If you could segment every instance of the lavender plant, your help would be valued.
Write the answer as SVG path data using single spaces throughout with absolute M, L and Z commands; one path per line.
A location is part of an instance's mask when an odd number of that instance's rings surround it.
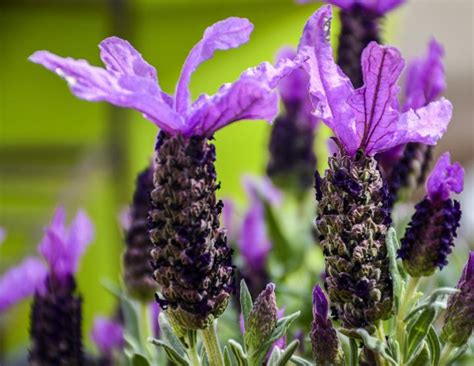
M 58 209 L 38 249 L 46 261 L 31 256 L 0 277 L 0 312 L 4 312 L 21 300 L 32 295 L 30 365 L 100 365 L 261 366 L 358 365 L 382 366 L 453 365 L 468 354 L 474 315 L 474 251 L 470 255 L 456 287 L 435 288 L 425 295 L 419 290 L 424 279 L 447 266 L 460 223 L 461 205 L 451 197 L 463 190 L 464 171 L 460 163 L 451 163 L 449 152 L 443 153 L 426 181 L 426 195 L 417 205 L 407 228 L 398 228 L 402 238 L 399 245 L 390 210 L 411 182 L 423 183 L 433 147 L 445 132 L 452 116 L 452 103 L 440 96 L 445 88 L 441 45 L 431 40 L 427 56 L 408 65 L 403 107 L 398 103 L 398 81 L 405 63 L 397 48 L 380 45 L 380 21 L 386 13 L 404 1 L 327 0 L 340 7 L 341 32 L 336 63 L 329 40 L 332 15 L 331 6 L 323 6 L 308 19 L 296 51 L 283 49 L 275 66 L 266 62 L 244 71 L 236 82 L 224 84 L 212 97 L 204 93 L 191 104 L 189 86 L 192 73 L 218 50 L 234 49 L 247 42 L 254 26 L 245 18 L 229 18 L 209 26 L 186 58 L 173 97 L 160 89 L 156 70 L 126 41 L 116 37 L 106 38 L 99 46 L 105 69 L 41 50 L 29 57 L 65 79 L 76 96 L 89 101 L 106 101 L 117 106 L 136 109 L 159 128 L 151 165 L 138 175 L 125 234 L 122 286 L 105 285 L 121 305 L 113 318 L 96 317 L 91 336 L 99 352 L 98 358 L 84 353 L 82 343 L 82 299 L 77 290 L 75 278 L 80 257 L 92 239 L 92 224 L 82 211 L 66 229 L 64 209 Z M 269 178 L 244 180 L 248 203 L 241 224 L 234 221 L 236 202 L 217 199 L 216 149 L 212 143 L 214 132 L 236 121 L 247 119 L 272 121 L 276 117 L 270 138 Z M 332 130 L 335 149 L 322 176 L 315 169 L 316 157 L 312 149 L 315 127 L 320 120 Z M 305 222 L 304 199 L 314 177 L 317 203 L 315 227 L 320 246 L 306 246 L 311 230 L 295 221 Z M 321 281 L 311 289 L 320 271 L 314 258 L 321 250 L 325 268 Z M 230 242 L 238 248 L 240 256 L 236 262 L 220 219 L 222 210 Z M 235 292 L 235 262 L 242 278 L 237 301 L 230 301 Z M 278 115 L 278 86 L 285 110 Z M 296 215 L 287 198 L 296 198 Z M 278 192 L 267 179 L 284 189 Z

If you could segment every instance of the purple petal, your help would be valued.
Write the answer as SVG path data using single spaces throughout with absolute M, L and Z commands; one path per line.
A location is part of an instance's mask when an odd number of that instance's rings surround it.
M 276 94 L 264 84 L 253 79 L 249 78 L 243 78 L 233 83 L 223 85 L 217 93 L 210 97 L 206 95 L 202 95 L 194 104 L 188 121 L 188 125 L 184 135 L 187 136 L 195 135 L 200 136 L 209 136 L 221 128 L 234 122 L 245 119 L 258 120 L 263 119 L 269 121 L 273 120 L 278 111 L 278 98 Z
M 322 319 L 322 320 L 326 320 L 328 316 L 328 309 L 329 307 L 328 302 L 326 296 L 323 291 L 319 285 L 316 285 L 313 290 L 313 314 L 314 318 L 318 317 Z
M 439 100 L 431 103 L 426 106 L 416 110 L 410 110 L 402 114 L 397 124 L 397 128 L 399 136 L 395 139 L 396 145 L 400 144 L 404 144 L 408 142 L 418 142 L 429 145 L 435 145 L 445 132 L 452 117 L 452 104 L 447 100 L 442 98 Z
M 462 283 L 468 282 L 470 281 L 474 281 L 474 251 L 469 252 L 469 257 L 467 262 L 464 268 L 457 287 L 460 288 Z
M 396 84 L 404 65 L 404 62 L 398 50 L 392 47 L 381 46 L 372 41 L 364 50 L 362 54 L 362 64 L 364 80 L 364 86 L 356 90 L 349 102 L 355 113 L 357 134 L 361 146 L 369 156 L 385 150 L 400 144 L 396 140 L 399 133 L 397 122 L 399 117 L 397 97 L 399 89 Z M 347 151 L 352 154 L 356 151 Z
M 161 310 L 159 305 L 157 302 L 153 301 L 150 305 L 151 320 L 152 324 L 153 333 L 154 337 L 159 338 L 160 336 L 160 331 L 161 333 L 159 322 L 159 317 Z
M 98 316 L 94 318 L 93 327 L 90 335 L 91 339 L 99 349 L 102 355 L 110 356 L 114 350 L 122 350 L 124 346 L 124 330 L 121 324 L 114 320 L 104 317 Z
M 172 133 L 178 131 L 184 127 L 184 123 L 181 117 L 175 113 L 164 99 L 157 84 L 149 79 L 127 74 L 121 74 L 115 71 L 110 71 L 97 67 L 89 65 L 86 61 L 69 58 L 62 58 L 46 51 L 37 51 L 29 58 L 31 61 L 42 65 L 65 79 L 69 85 L 73 94 L 82 99 L 90 101 L 106 101 L 117 106 L 135 109 L 143 113 L 145 117 L 166 131 Z
M 464 168 L 458 163 L 451 164 L 449 151 L 441 155 L 427 180 L 426 186 L 426 190 L 430 199 L 437 199 L 446 200 L 450 198 L 450 192 L 461 193 L 463 189 L 464 179 Z
M 305 67 L 310 75 L 310 87 L 309 91 L 313 107 L 313 114 L 331 128 L 348 151 L 355 151 L 359 146 L 358 141 L 361 139 L 357 136 L 353 111 L 347 102 L 353 91 L 352 83 L 343 73 L 333 60 L 332 49 L 329 40 L 330 27 L 332 16 L 331 6 L 323 6 L 311 16 L 305 25 L 298 49 L 298 53 L 311 57 L 306 62 Z
M 381 16 L 385 14 L 396 7 L 404 3 L 406 0 L 325 0 L 326 3 L 332 4 L 337 6 L 345 10 L 349 11 L 356 5 L 361 6 L 368 10 L 372 11 L 378 15 Z M 301 0 L 307 2 L 309 0 Z
M 33 295 L 36 291 L 40 292 L 44 292 L 45 281 L 47 274 L 47 269 L 44 263 L 39 259 L 35 257 L 28 257 L 22 261 L 19 265 L 8 270 L 0 279 L 0 312 L 3 312 L 26 298 Z
M 250 35 L 253 30 L 253 25 L 245 18 L 230 17 L 214 24 L 206 29 L 202 38 L 193 48 L 190 52 L 184 64 L 179 81 L 177 85 L 175 101 L 175 110 L 182 115 L 187 115 L 189 101 L 190 97 L 189 86 L 190 77 L 201 63 L 211 58 L 216 50 L 225 50 L 238 47 L 244 43 L 248 42 Z
M 101 59 L 105 65 L 107 70 L 115 72 L 119 74 L 133 76 L 150 80 L 152 85 L 156 85 L 159 89 L 164 101 L 171 107 L 173 103 L 173 98 L 167 94 L 161 91 L 159 87 L 156 69 L 144 60 L 141 54 L 127 41 L 117 37 L 108 37 L 99 44 Z
M 423 58 L 412 61 L 408 66 L 406 73 L 406 84 L 405 88 L 406 100 L 404 106 L 404 111 L 420 108 L 437 99 L 446 88 L 445 74 L 442 59 L 444 52 L 442 45 L 433 39 L 429 45 L 428 54 Z
M 93 236 L 92 224 L 83 212 L 80 210 L 68 230 L 65 226 L 64 217 L 64 209 L 58 208 L 50 225 L 46 230 L 45 235 L 38 248 L 39 251 L 49 264 L 51 272 L 55 274 L 60 279 L 65 279 L 68 275 L 73 274 L 77 271 L 78 263 L 85 249 L 89 244 Z
M 279 91 L 282 99 L 286 106 L 305 102 L 308 98 L 309 79 L 308 75 L 304 69 L 298 68 L 282 79 L 279 84 Z M 289 47 L 284 47 L 279 52 L 277 56 L 277 61 L 285 59 L 294 59 L 297 55 L 295 50 Z

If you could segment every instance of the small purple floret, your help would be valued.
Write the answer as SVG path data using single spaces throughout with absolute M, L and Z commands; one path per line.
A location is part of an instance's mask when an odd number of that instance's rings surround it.
M 91 338 L 100 351 L 102 355 L 106 356 L 110 356 L 114 350 L 121 350 L 124 345 L 124 331 L 123 326 L 119 323 L 111 319 L 99 316 L 94 318 L 93 328 L 91 334 Z
M 451 164 L 449 152 L 445 152 L 439 159 L 427 180 L 426 189 L 428 196 L 431 200 L 447 200 L 452 192 L 457 193 L 461 193 L 463 189 L 464 179 L 464 169 L 458 162 Z

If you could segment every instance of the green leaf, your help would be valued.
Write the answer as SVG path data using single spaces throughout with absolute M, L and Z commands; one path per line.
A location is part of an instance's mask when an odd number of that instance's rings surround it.
M 469 347 L 468 344 L 466 344 L 464 345 L 456 350 L 456 351 L 448 362 L 447 366 L 451 366 L 452 365 L 467 351 Z
M 359 362 L 359 351 L 358 347 L 357 342 L 354 338 L 349 338 L 350 350 L 350 365 L 353 366 L 358 366 Z
M 277 347 L 274 347 L 267 363 L 267 366 L 276 366 L 279 358 L 280 358 L 281 354 L 281 350 Z
M 410 318 L 414 317 L 417 313 L 426 309 L 431 308 L 436 310 L 441 309 L 446 309 L 446 300 L 447 296 L 451 295 L 460 291 L 455 288 L 445 287 L 436 290 L 429 296 L 425 299 L 421 301 L 419 305 L 415 308 L 405 317 L 404 321 L 407 322 Z
M 135 303 L 129 299 L 125 296 L 121 296 L 121 308 L 123 313 L 124 319 L 125 331 L 128 335 L 130 339 L 130 343 L 135 344 L 133 345 L 138 345 L 138 349 L 140 349 L 141 351 L 140 340 L 139 319 L 138 314 L 138 309 Z
M 148 341 L 153 344 L 157 346 L 162 347 L 165 351 L 168 357 L 168 359 L 176 365 L 181 366 L 188 366 L 188 363 L 184 357 L 182 356 L 173 348 L 167 343 L 161 340 L 160 340 L 153 338 L 149 338 Z
M 285 349 L 283 352 L 281 352 L 277 362 L 274 364 L 277 366 L 285 366 L 291 358 L 292 356 L 296 351 L 299 345 L 299 340 L 293 340 Z M 276 350 L 279 347 L 275 347 Z
M 233 366 L 233 365 L 230 354 L 228 348 L 228 346 L 225 346 L 223 350 L 224 362 L 224 366 Z
M 239 343 L 232 339 L 231 338 L 228 342 L 230 348 L 237 362 L 237 366 L 247 366 L 248 364 L 247 357 L 242 347 Z
M 161 334 L 162 339 L 168 344 L 170 348 L 171 348 L 182 357 L 184 357 L 186 353 L 186 350 L 181 342 L 174 332 L 173 329 L 169 323 L 167 318 L 164 312 L 161 312 L 159 316 L 159 322 Z
M 436 317 L 437 311 L 433 307 L 429 307 L 422 311 L 421 313 L 411 326 L 409 330 L 407 345 L 407 350 L 404 356 L 404 360 L 409 360 L 416 357 L 417 351 L 421 349 L 422 343 L 426 337 L 430 329 L 432 324 Z
M 135 353 L 132 357 L 132 366 L 150 366 L 150 363 L 145 356 L 141 354 Z
M 438 336 L 433 326 L 430 326 L 430 328 L 427 337 L 427 342 L 430 350 L 431 356 L 431 363 L 433 366 L 437 366 L 439 363 L 440 356 L 441 352 L 441 344 Z
M 244 279 L 242 279 L 240 283 L 240 302 L 242 314 L 243 317 L 245 330 L 248 329 L 248 321 L 249 315 L 253 306 L 253 302 L 248 288 Z
M 427 345 L 426 342 L 423 342 L 420 352 L 418 352 L 418 354 L 413 360 L 408 363 L 409 366 L 426 366 L 431 364 L 431 356 Z
M 287 263 L 289 258 L 292 256 L 291 250 L 292 246 L 290 241 L 289 241 L 284 233 L 281 228 L 283 227 L 278 221 L 278 220 L 271 205 L 265 200 L 263 200 L 265 212 L 266 223 L 270 241 L 272 242 L 272 252 L 278 260 L 282 263 Z
M 378 353 L 393 365 L 396 366 L 397 364 L 396 362 L 390 354 L 390 350 L 386 343 L 378 339 L 373 337 L 364 329 L 360 328 L 354 330 L 356 334 L 360 336 L 365 346 L 370 350 Z
M 274 342 L 283 336 L 294 321 L 300 316 L 301 312 L 299 311 L 287 316 L 282 318 L 278 320 L 276 326 L 274 330 L 270 336 L 259 348 L 249 355 L 249 359 L 253 361 L 251 362 L 256 365 L 260 365 L 263 361 L 269 349 Z
M 395 312 L 397 312 L 399 308 L 401 300 L 400 300 L 405 287 L 405 282 L 402 277 L 399 270 L 399 264 L 397 258 L 397 250 L 399 249 L 399 245 L 395 229 L 391 227 L 388 232 L 386 236 L 386 245 L 389 258 L 389 267 L 393 283 L 393 295 Z
M 292 356 L 291 358 L 291 362 L 295 364 L 297 366 L 314 366 L 312 363 L 298 356 Z

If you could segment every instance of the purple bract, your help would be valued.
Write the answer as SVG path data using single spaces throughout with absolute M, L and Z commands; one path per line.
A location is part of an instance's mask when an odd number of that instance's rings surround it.
M 445 152 L 438 160 L 427 180 L 426 189 L 428 196 L 431 200 L 439 199 L 441 200 L 445 200 L 449 199 L 451 192 L 457 193 L 461 193 L 463 189 L 464 179 L 464 169 L 458 162 L 451 164 L 449 152 Z
M 187 137 L 194 136 L 209 136 L 221 128 L 235 121 L 246 119 L 261 119 L 272 121 L 278 110 L 278 97 L 274 89 L 281 78 L 302 64 L 305 59 L 298 57 L 293 60 L 284 59 L 275 66 L 265 62 L 255 68 L 246 70 L 237 81 L 222 85 L 217 93 L 213 95 L 201 94 L 194 103 L 190 104 L 189 82 L 192 74 L 201 63 L 213 57 L 215 51 L 235 48 L 248 41 L 254 26 L 246 19 L 231 17 L 216 23 L 206 29 L 202 38 L 191 50 L 185 62 L 173 97 L 162 91 L 158 83 L 157 72 L 128 42 L 116 37 L 110 37 L 100 43 L 100 53 L 105 69 L 89 65 L 86 61 L 59 57 L 47 51 L 37 51 L 29 59 L 55 72 L 66 80 L 74 94 L 79 98 L 91 101 L 106 101 L 114 105 L 138 110 L 148 119 L 171 135 L 181 134 Z
M 452 115 L 452 104 L 443 98 L 424 107 L 400 113 L 397 98 L 399 88 L 396 84 L 404 65 L 404 61 L 397 49 L 371 42 L 363 52 L 361 60 L 365 85 L 358 89 L 354 89 L 349 79 L 334 62 L 329 37 L 332 14 L 331 6 L 324 6 L 312 15 L 305 26 L 299 46 L 299 54 L 309 57 L 305 65 L 310 75 L 310 96 L 314 107 L 313 113 L 331 128 L 348 154 L 353 156 L 358 149 L 363 149 L 366 154 L 371 156 L 399 145 L 411 142 L 419 142 L 430 145 L 435 144 L 445 131 Z
M 124 345 L 124 330 L 122 325 L 116 321 L 105 317 L 98 316 L 94 318 L 93 328 L 91 334 L 91 338 L 102 354 L 105 355 L 110 356 L 114 350 L 121 350 Z

